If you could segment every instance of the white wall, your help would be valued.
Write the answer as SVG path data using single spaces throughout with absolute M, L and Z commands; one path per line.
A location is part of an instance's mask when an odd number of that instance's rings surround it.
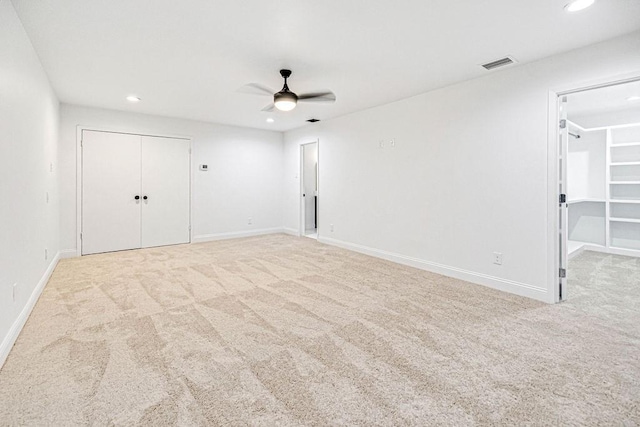
M 588 132 L 580 131 L 570 125 L 570 132 L 580 134 L 580 138 L 569 137 L 567 168 L 567 196 L 570 201 L 582 199 L 598 199 L 604 201 L 596 203 L 589 202 L 575 203 L 570 203 L 568 215 L 568 240 L 605 245 L 605 230 L 606 226 L 605 215 L 606 179 L 606 130 Z
M 4 361 L 11 347 L 57 260 L 58 246 L 58 213 L 57 172 L 58 102 L 31 44 L 9 0 L 0 0 L 0 225 L 0 367 Z M 15 303 L 13 299 L 13 283 L 17 283 Z M 49 204 L 45 199 L 49 192 Z M 45 260 L 45 248 L 49 250 Z
M 548 241 L 553 221 L 549 215 L 550 197 L 548 150 L 549 91 L 590 84 L 596 79 L 640 71 L 640 31 L 631 35 L 533 63 L 490 73 L 485 77 L 447 87 L 401 101 L 311 125 L 285 134 L 285 169 L 284 222 L 286 228 L 297 229 L 299 218 L 298 188 L 299 144 L 320 139 L 320 240 L 550 302 L 554 300 L 551 266 L 553 243 Z M 493 251 L 504 254 L 503 266 L 493 264 Z
M 59 160 L 60 164 L 60 220 L 61 246 L 70 254 L 76 254 L 77 221 L 76 208 L 76 130 L 78 126 L 159 135 L 192 136 L 192 165 L 193 171 L 192 205 L 194 242 L 222 238 L 249 235 L 282 229 L 282 161 L 283 137 L 281 133 L 178 119 L 62 104 L 61 112 Z M 204 163 L 209 165 L 209 171 L 205 172 L 198 170 L 199 165 Z M 252 225 L 248 224 L 248 218 L 252 218 Z
M 587 132 L 583 132 L 570 127 L 570 132 L 579 134 L 581 137 L 577 139 L 573 137 L 569 138 L 567 166 L 567 193 L 569 200 L 592 198 L 605 200 L 606 192 L 606 130 Z

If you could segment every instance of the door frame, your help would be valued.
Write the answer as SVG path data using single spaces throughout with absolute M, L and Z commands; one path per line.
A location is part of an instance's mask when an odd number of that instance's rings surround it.
M 559 146 L 560 130 L 559 126 L 560 116 L 559 104 L 561 96 L 627 83 L 635 82 L 640 80 L 640 69 L 635 72 L 601 78 L 583 82 L 566 85 L 548 90 L 548 113 L 547 180 L 548 184 L 547 203 L 547 262 L 548 270 L 547 275 L 551 290 L 551 294 L 547 296 L 548 302 L 553 303 L 561 302 L 559 273 L 560 265 L 560 220 L 558 207 L 560 194 L 559 187 Z M 567 288 L 562 292 L 567 295 Z M 565 246 L 564 251 L 569 251 Z M 562 232 L 567 233 L 568 229 Z
M 300 163 L 299 174 L 300 178 L 299 195 L 299 204 L 300 208 L 299 225 L 298 235 L 301 237 L 305 237 L 305 225 L 306 221 L 305 214 L 305 198 L 303 197 L 304 191 L 304 147 L 313 144 L 317 144 L 317 174 L 316 178 L 317 182 L 317 208 L 318 214 L 316 220 L 316 227 L 317 235 L 316 239 L 319 240 L 320 236 L 320 214 L 319 216 L 320 208 L 320 151 L 320 142 L 318 138 L 317 140 L 300 144 L 299 147 L 300 152 L 299 156 Z
M 123 134 L 188 140 L 189 142 L 189 243 L 193 242 L 193 211 L 192 207 L 193 203 L 193 184 L 194 178 L 193 155 L 193 141 L 192 137 L 183 135 L 175 135 L 159 133 L 152 133 L 127 129 L 102 128 L 102 127 L 78 125 L 76 128 L 76 251 L 75 256 L 78 257 L 82 256 L 82 238 L 81 240 L 83 214 L 82 207 L 83 170 L 82 135 L 83 131 L 94 131 L 99 132 Z

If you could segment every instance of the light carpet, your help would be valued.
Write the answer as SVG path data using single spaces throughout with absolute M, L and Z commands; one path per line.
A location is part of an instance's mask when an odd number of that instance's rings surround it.
M 0 374 L 0 425 L 294 425 L 640 425 L 640 260 L 585 252 L 571 263 L 570 301 L 559 305 L 545 304 L 322 244 L 307 238 L 273 235 L 253 238 L 104 254 L 60 261 Z

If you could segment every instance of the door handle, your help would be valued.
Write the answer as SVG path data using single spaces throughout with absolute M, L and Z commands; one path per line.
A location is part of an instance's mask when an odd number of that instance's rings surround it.
M 140 198 L 139 194 L 138 196 L 137 194 L 134 198 L 136 199 L 134 200 L 139 200 Z
M 149 198 L 146 196 L 147 195 L 143 196 L 143 200 L 147 200 Z

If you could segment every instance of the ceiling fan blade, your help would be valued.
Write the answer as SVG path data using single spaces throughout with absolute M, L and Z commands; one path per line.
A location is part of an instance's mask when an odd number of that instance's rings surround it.
M 269 112 L 274 111 L 275 106 L 273 103 L 266 106 L 266 107 L 261 110 L 261 111 L 265 112 Z
M 298 96 L 299 101 L 312 102 L 333 102 L 337 99 L 334 93 L 330 91 L 326 91 L 322 92 L 317 92 L 302 94 Z
M 238 89 L 238 93 L 239 92 L 250 94 L 261 95 L 267 95 L 272 96 L 276 92 L 268 87 L 257 83 L 250 83 L 245 85 Z

